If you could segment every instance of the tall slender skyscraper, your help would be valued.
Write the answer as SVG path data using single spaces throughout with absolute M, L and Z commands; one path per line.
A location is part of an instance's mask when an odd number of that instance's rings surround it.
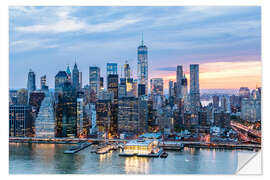
M 28 78 L 27 85 L 28 95 L 33 91 L 37 90 L 36 89 L 35 77 L 35 73 L 30 69 L 29 73 L 28 74 Z M 30 97 L 29 95 L 28 97 Z
M 71 77 L 72 75 L 68 64 L 67 67 L 66 72 L 68 76 L 68 79 L 71 83 Z
M 90 65 L 89 70 L 89 83 L 90 87 L 96 94 L 96 96 L 99 92 L 100 88 L 100 68 L 98 67 L 91 67 Z
M 141 44 L 138 48 L 138 67 L 137 72 L 139 84 L 145 84 L 145 88 L 146 94 L 145 92 L 146 96 L 148 93 L 148 53 L 147 46 L 144 45 L 144 42 L 142 37 L 142 41 Z
M 191 64 L 190 67 L 190 99 L 191 111 L 193 119 L 192 124 L 197 124 L 198 122 L 198 113 L 200 106 L 200 97 L 199 80 L 199 65 L 197 64 Z
M 124 78 L 126 79 L 130 79 L 131 76 L 130 71 L 130 67 L 128 63 L 126 62 L 124 65 Z
M 80 79 L 79 71 L 76 63 L 75 63 L 72 73 L 72 84 L 75 89 L 78 90 L 80 89 L 80 84 L 79 81 L 80 83 L 79 77 Z
M 175 96 L 174 95 L 174 85 L 173 87 L 174 83 L 171 79 L 169 82 L 169 97 Z
M 182 85 L 183 73 L 183 69 L 181 65 L 178 65 L 177 68 L 176 77 L 177 89 L 176 87 L 177 91 L 176 97 L 178 98 L 182 98 Z

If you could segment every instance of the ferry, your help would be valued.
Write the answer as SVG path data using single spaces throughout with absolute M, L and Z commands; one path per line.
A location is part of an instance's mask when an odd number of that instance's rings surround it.
M 158 147 L 158 143 L 160 143 L 156 140 L 152 140 L 139 139 L 130 141 L 127 144 L 126 143 L 123 150 L 120 154 L 119 152 L 119 156 L 130 156 L 147 157 L 159 157 L 160 155 L 163 151 L 163 149 Z
M 85 148 L 91 145 L 91 143 L 87 142 L 81 142 L 79 143 L 75 146 L 72 147 L 68 150 L 64 151 L 65 154 L 72 154 L 76 153 Z

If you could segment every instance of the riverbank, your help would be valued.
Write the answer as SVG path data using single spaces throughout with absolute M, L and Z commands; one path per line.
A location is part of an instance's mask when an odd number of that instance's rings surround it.
M 176 145 L 183 144 L 183 147 L 197 148 L 212 149 L 221 149 L 236 150 L 240 150 L 257 151 L 261 149 L 261 145 L 251 144 L 243 144 L 223 143 L 207 143 L 203 142 L 187 141 L 183 141 L 179 142 L 179 140 L 176 144 L 176 142 L 170 145 L 170 149 L 173 150 L 179 150 L 179 148 L 175 148 L 171 146 L 174 144 Z M 48 144 L 76 144 L 82 141 L 85 141 L 93 143 L 96 142 L 104 142 L 104 139 L 100 139 L 86 138 L 82 139 L 78 138 L 43 138 L 15 137 L 17 138 L 11 137 L 13 138 L 9 138 L 9 142 L 12 143 L 27 143 Z M 130 140 L 116 139 L 109 139 L 106 141 L 111 142 L 113 142 L 124 143 Z

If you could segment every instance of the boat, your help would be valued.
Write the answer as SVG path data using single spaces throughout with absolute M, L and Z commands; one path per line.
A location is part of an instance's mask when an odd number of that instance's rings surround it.
M 168 154 L 168 153 L 164 151 L 160 156 L 160 158 L 167 158 Z
M 125 145 L 122 152 L 119 153 L 119 156 L 130 156 L 147 157 L 159 157 L 160 155 L 163 151 L 163 149 L 158 147 L 158 141 L 154 140 L 144 140 L 139 139 L 135 140 L 132 140 L 130 141 L 126 144 Z

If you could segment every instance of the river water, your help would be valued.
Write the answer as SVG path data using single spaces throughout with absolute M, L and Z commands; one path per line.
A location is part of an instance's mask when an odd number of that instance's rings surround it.
M 239 151 L 233 150 L 211 150 L 205 149 L 185 148 L 181 151 L 168 151 L 169 156 L 165 159 L 159 158 L 131 157 L 120 157 L 117 151 L 103 155 L 98 155 L 90 152 L 91 146 L 75 154 L 64 154 L 63 152 L 71 147 L 73 145 L 61 144 L 45 144 L 11 143 L 9 145 L 9 173 L 12 174 L 234 174 L 237 169 L 237 155 Z

